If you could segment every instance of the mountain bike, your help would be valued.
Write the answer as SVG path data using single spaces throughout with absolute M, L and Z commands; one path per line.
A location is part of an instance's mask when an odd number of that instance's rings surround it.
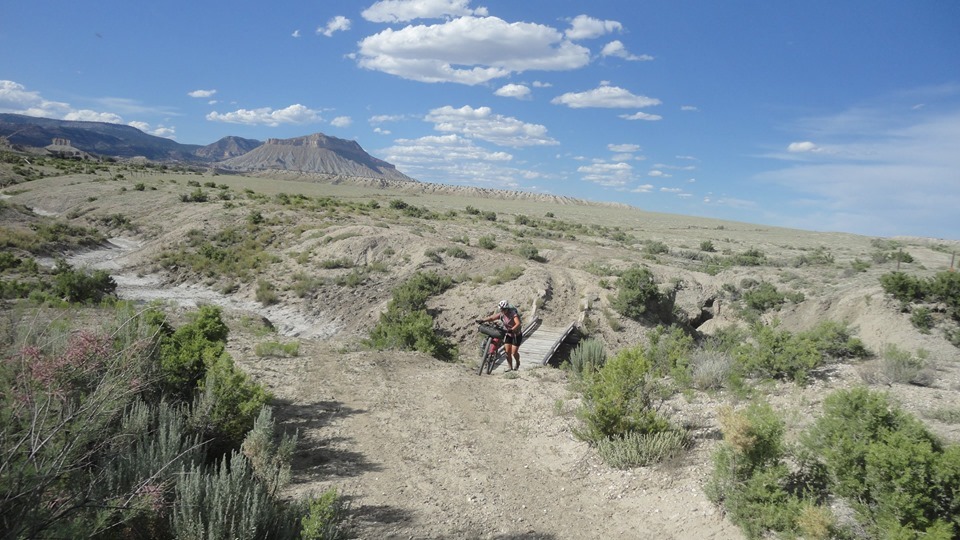
M 485 337 L 481 344 L 480 353 L 480 366 L 478 371 L 478 375 L 482 375 L 485 370 L 487 374 L 491 374 L 499 358 L 505 332 L 499 324 L 484 323 L 480 323 L 478 329 Z

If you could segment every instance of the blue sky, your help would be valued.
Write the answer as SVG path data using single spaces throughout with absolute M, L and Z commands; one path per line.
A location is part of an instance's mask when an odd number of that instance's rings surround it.
M 520 190 L 626 203 L 647 210 L 822 231 L 840 231 L 875 236 L 912 235 L 960 240 L 960 2 L 952 0 L 664 1 L 606 1 L 332 0 L 256 2 L 212 0 L 167 2 L 0 0 L 0 112 L 122 123 L 183 143 L 206 145 L 228 135 L 264 140 L 322 133 L 359 142 L 367 151 L 420 181 Z

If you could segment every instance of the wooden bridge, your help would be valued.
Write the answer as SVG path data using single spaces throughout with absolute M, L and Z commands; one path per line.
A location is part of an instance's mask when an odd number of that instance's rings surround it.
M 529 324 L 524 331 L 524 338 L 520 347 L 521 371 L 545 365 L 550 362 L 556 352 L 577 326 L 576 322 L 571 323 L 565 327 L 557 327 L 543 326 L 540 319 L 536 319 L 533 323 Z M 494 371 L 505 371 L 509 366 L 501 348 L 501 354 Z
M 529 323 L 525 323 L 523 334 L 524 338 L 520 347 L 521 371 L 540 367 L 549 363 L 557 352 L 560 347 L 583 321 L 590 304 L 589 300 L 585 299 L 576 320 L 565 326 L 544 326 L 538 312 L 540 302 L 549 295 L 547 290 L 540 290 L 532 302 Z M 504 371 L 509 368 L 502 347 L 494 371 Z

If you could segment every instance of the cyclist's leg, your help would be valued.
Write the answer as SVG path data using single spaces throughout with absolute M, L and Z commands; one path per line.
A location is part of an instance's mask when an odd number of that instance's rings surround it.
M 513 343 L 509 341 L 505 343 L 504 347 L 506 359 L 510 370 L 514 370 L 514 361 L 513 361 L 515 346 Z

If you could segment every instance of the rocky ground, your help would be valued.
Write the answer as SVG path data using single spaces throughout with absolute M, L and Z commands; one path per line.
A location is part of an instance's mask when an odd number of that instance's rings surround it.
M 960 408 L 960 363 L 956 349 L 937 334 L 922 335 L 881 291 L 876 278 L 893 267 L 877 265 L 864 272 L 849 271 L 853 259 L 868 259 L 877 246 L 873 239 L 840 234 L 810 233 L 558 201 L 462 198 L 456 193 L 411 193 L 271 179 L 212 177 L 238 193 L 250 186 L 267 193 L 302 191 L 309 195 L 386 202 L 395 198 L 443 211 L 471 206 L 499 213 L 497 223 L 463 219 L 436 222 L 358 214 L 330 219 L 272 207 L 263 214 L 276 219 L 280 259 L 264 277 L 279 285 L 280 301 L 269 307 L 255 301 L 252 282 L 229 290 L 218 277 L 160 270 L 153 260 L 164 247 L 182 241 L 192 229 L 214 230 L 243 221 L 253 207 L 246 202 L 182 204 L 176 194 L 189 191 L 182 176 L 132 178 L 156 188 L 140 192 L 118 189 L 118 183 L 79 175 L 18 185 L 9 200 L 48 214 L 90 222 L 96 217 L 122 213 L 133 218 L 136 227 L 113 231 L 110 249 L 73 255 L 74 264 L 110 269 L 126 298 L 165 301 L 185 309 L 204 302 L 224 306 L 231 326 L 230 351 L 236 361 L 276 394 L 275 412 L 285 427 L 300 431 L 292 495 L 337 487 L 350 501 L 350 534 L 357 538 L 739 538 L 741 532 L 707 501 L 702 488 L 711 468 L 710 456 L 720 438 L 716 417 L 718 405 L 737 401 L 724 393 L 680 396 L 667 404 L 671 415 L 694 429 L 695 444 L 691 452 L 675 462 L 628 471 L 610 469 L 572 432 L 578 400 L 562 370 L 545 365 L 513 375 L 476 376 L 474 353 L 478 341 L 472 321 L 505 297 L 552 325 L 563 325 L 583 317 L 610 352 L 640 342 L 651 327 L 620 318 L 608 308 L 611 291 L 596 267 L 624 268 L 640 263 L 651 269 L 666 292 L 675 294 L 677 315 L 706 334 L 739 320 L 727 291 L 747 279 L 771 281 L 781 288 L 803 292 L 805 300 L 766 317 L 792 329 L 805 329 L 826 318 L 848 322 L 873 352 L 893 343 L 907 351 L 924 351 L 936 376 L 931 386 L 884 385 L 906 408 L 921 416 L 938 407 Z M 387 304 L 393 288 L 416 271 L 436 271 L 458 278 L 456 286 L 429 301 L 439 331 L 460 346 L 460 360 L 448 364 L 418 353 L 366 351 L 357 345 Z M 542 216 L 548 212 L 561 219 L 619 227 L 645 242 L 664 242 L 671 252 L 657 255 L 597 236 L 533 238 L 540 260 L 517 257 L 512 215 Z M 795 431 L 812 421 L 828 392 L 862 382 L 869 363 L 833 367 L 806 388 L 790 384 L 772 385 L 765 391 Z M 305 299 L 285 289 L 297 271 L 330 278 L 350 270 L 323 268 L 320 262 L 336 258 L 387 267 L 357 288 L 325 284 Z M 695 252 L 703 240 L 711 240 L 719 251 L 763 250 L 777 264 L 704 273 L 683 252 Z M 934 273 L 950 264 L 944 241 L 905 240 L 916 261 L 912 271 Z M 298 340 L 301 352 L 295 358 L 257 357 L 254 346 L 265 339 Z M 821 246 L 836 258 L 830 264 L 792 264 Z M 926 419 L 935 431 L 950 440 L 960 441 L 960 427 Z M 506 266 L 523 268 L 520 276 L 498 284 L 491 277 Z M 469 257 L 430 256 L 430 249 L 463 248 Z M 496 237 L 495 252 L 476 247 L 481 235 Z M 264 318 L 279 332 L 264 337 Z

